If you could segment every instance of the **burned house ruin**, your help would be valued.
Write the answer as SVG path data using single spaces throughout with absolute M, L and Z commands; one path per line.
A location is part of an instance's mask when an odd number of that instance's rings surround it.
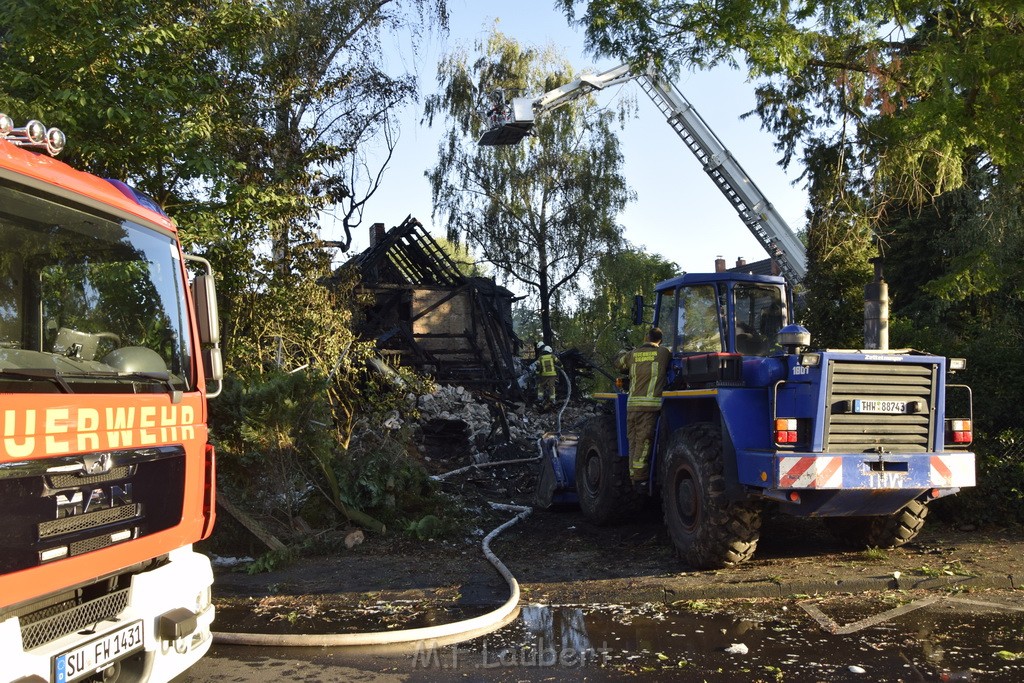
M 514 294 L 491 279 L 462 275 L 457 265 L 416 219 L 409 216 L 401 225 L 386 231 L 380 222 L 371 226 L 371 246 L 341 267 L 358 269 L 358 290 L 367 302 L 357 332 L 363 339 L 374 339 L 383 355 L 431 376 L 443 384 L 456 384 L 506 395 L 515 391 L 515 381 L 520 373 L 518 357 L 522 341 L 513 332 L 511 309 Z

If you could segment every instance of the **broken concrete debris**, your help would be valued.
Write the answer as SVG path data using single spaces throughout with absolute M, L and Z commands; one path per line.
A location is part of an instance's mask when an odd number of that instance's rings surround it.
M 521 451 L 524 456 L 533 454 L 533 444 L 543 431 L 543 426 L 522 406 L 514 407 L 499 401 L 488 401 L 461 386 L 439 386 L 434 393 L 421 396 L 409 393 L 405 400 L 419 412 L 416 440 L 420 453 L 429 461 L 441 461 L 455 465 L 488 462 L 496 450 L 508 451 L 510 447 Z

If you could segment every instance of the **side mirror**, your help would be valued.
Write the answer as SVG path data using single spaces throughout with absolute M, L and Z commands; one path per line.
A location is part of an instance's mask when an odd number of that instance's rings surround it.
M 195 276 L 192 289 L 196 313 L 198 330 L 201 343 L 218 345 L 220 341 L 218 314 L 214 279 L 212 274 Z
M 643 296 L 638 294 L 634 296 L 634 298 L 631 313 L 632 321 L 634 325 L 640 325 L 644 323 L 644 303 Z
M 203 362 L 207 375 L 207 379 L 219 383 L 216 392 L 207 391 L 207 398 L 214 398 L 221 393 L 224 375 L 222 354 L 219 346 L 220 340 L 219 320 L 213 271 L 210 263 L 202 257 L 186 255 L 186 259 L 202 264 L 207 272 L 194 277 L 191 288 L 196 317 L 196 323 L 202 349 Z

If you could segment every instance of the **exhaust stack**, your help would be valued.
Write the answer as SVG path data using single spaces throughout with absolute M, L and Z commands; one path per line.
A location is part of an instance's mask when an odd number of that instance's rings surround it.
M 888 285 L 882 273 L 883 257 L 876 257 L 869 260 L 874 265 L 874 280 L 865 286 L 864 317 L 864 337 L 865 349 L 887 350 L 889 346 L 888 324 L 889 310 Z

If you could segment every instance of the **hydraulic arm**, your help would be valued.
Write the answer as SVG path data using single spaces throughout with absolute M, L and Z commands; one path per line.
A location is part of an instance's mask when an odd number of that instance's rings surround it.
M 510 103 L 493 108 L 488 114 L 492 124 L 479 141 L 481 145 L 515 144 L 531 133 L 536 118 L 591 92 L 634 79 L 665 116 L 669 124 L 690 150 L 757 240 L 778 265 L 782 274 L 792 286 L 801 281 L 806 273 L 806 254 L 803 246 L 778 212 L 690 103 L 675 85 L 657 73 L 636 73 L 627 65 L 621 65 L 596 75 L 586 75 L 535 98 L 516 98 Z

